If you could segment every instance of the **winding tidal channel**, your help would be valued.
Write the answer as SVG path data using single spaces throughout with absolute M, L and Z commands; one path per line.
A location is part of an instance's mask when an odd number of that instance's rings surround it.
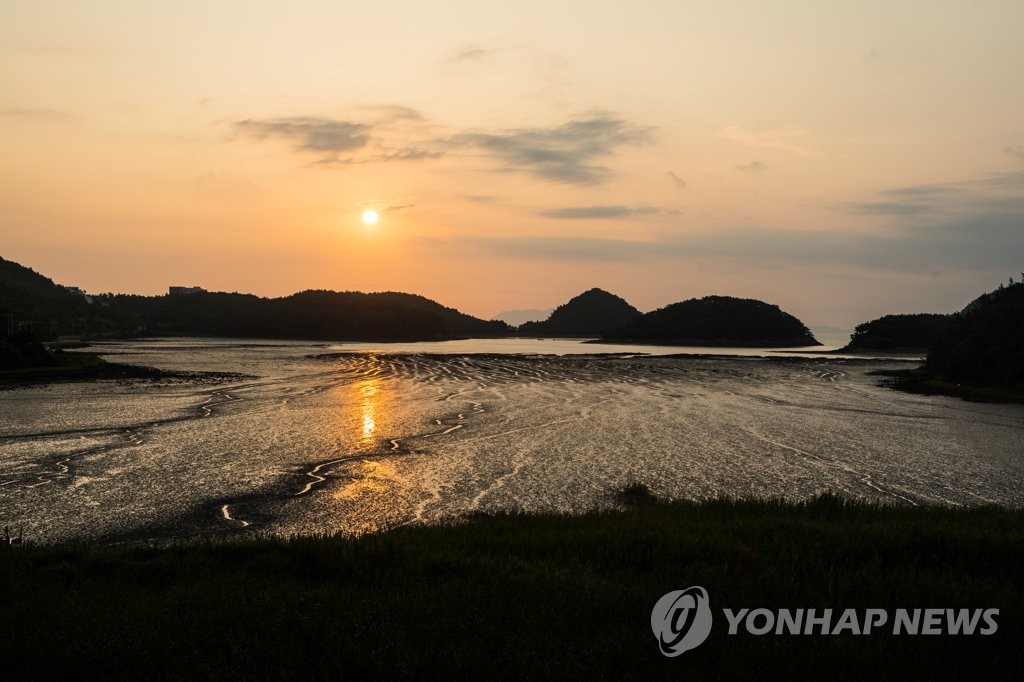
M 971 403 L 952 398 L 903 394 L 877 385 L 876 370 L 908 366 L 893 360 L 708 355 L 680 357 L 636 354 L 646 348 L 623 349 L 556 342 L 489 341 L 390 348 L 290 342 L 171 340 L 99 345 L 108 360 L 174 370 L 235 373 L 203 377 L 47 384 L 0 391 L 0 523 L 37 542 L 166 539 L 233 533 L 368 532 L 411 523 L 442 522 L 477 510 L 582 511 L 615 505 L 613 491 L 637 480 L 665 498 L 700 499 L 722 495 L 803 498 L 827 491 L 897 504 L 1024 504 L 1024 406 Z

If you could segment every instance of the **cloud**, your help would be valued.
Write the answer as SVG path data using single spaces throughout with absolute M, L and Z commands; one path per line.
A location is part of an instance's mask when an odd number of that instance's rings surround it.
M 1009 196 L 1024 191 L 1024 170 L 991 174 L 964 181 L 900 187 L 883 190 L 876 193 L 876 198 L 868 201 L 842 203 L 835 207 L 851 214 L 888 216 L 927 216 L 933 220 L 937 217 L 967 213 L 985 213 L 986 207 L 997 206 Z
M 408 203 L 404 204 L 396 204 L 386 205 L 379 209 L 380 212 L 395 212 L 408 209 L 410 208 L 414 208 L 417 204 Z
M 672 181 L 674 185 L 677 189 L 682 189 L 686 187 L 686 182 L 673 171 L 667 171 L 667 174 Z
M 359 111 L 373 115 L 371 122 L 365 122 L 308 116 L 286 117 L 267 119 L 250 119 L 234 122 L 232 127 L 239 133 L 258 140 L 275 138 L 291 141 L 294 151 L 318 156 L 317 165 L 325 166 L 433 159 L 443 156 L 444 152 L 436 146 L 429 129 L 433 126 L 420 112 L 412 108 L 398 105 L 374 105 L 355 107 Z
M 274 138 L 290 141 L 295 152 L 318 155 L 317 165 L 337 165 L 433 159 L 455 153 L 477 153 L 497 161 L 501 171 L 528 173 L 548 181 L 584 185 L 598 184 L 612 174 L 612 170 L 599 162 L 627 146 L 641 145 L 650 141 L 653 129 L 631 124 L 610 114 L 600 113 L 572 120 L 561 125 L 488 131 L 474 130 L 439 136 L 436 125 L 410 107 L 386 105 L 358 108 L 375 116 L 370 122 L 306 116 L 240 120 L 232 124 L 234 130 L 244 136 L 259 140 Z
M 921 200 L 933 200 L 940 197 L 946 197 L 950 195 L 958 193 L 959 190 L 954 186 L 950 185 L 932 184 L 910 186 L 888 189 L 878 193 L 883 196 L 898 198 L 907 198 Z
M 985 215 L 975 215 L 934 225 L 898 229 L 889 233 L 823 232 L 736 229 L 696 235 L 671 235 L 648 241 L 571 236 L 497 237 L 469 237 L 462 242 L 492 257 L 584 262 L 656 261 L 668 258 L 721 259 L 763 265 L 842 265 L 899 273 L 926 273 L 933 268 L 965 269 L 1000 272 L 1020 272 L 1019 254 L 1024 252 L 1024 231 L 1021 227 L 1021 207 L 1007 205 Z
M 1024 161 L 1024 147 L 1020 146 L 1005 146 L 1004 149 L 1004 153 Z
M 504 50 L 498 49 L 485 48 L 475 45 L 470 45 L 456 51 L 453 55 L 446 60 L 449 63 L 478 62 L 486 59 Z
M 371 125 L 340 120 L 312 117 L 290 117 L 261 120 L 246 119 L 232 124 L 236 130 L 246 135 L 259 139 L 274 137 L 292 142 L 296 151 L 315 153 L 321 156 L 321 162 L 335 162 L 341 153 L 354 151 L 366 147 L 370 140 Z
M 820 156 L 820 152 L 815 149 L 807 131 L 794 126 L 757 132 L 749 132 L 737 126 L 727 126 L 718 133 L 719 137 L 725 138 L 749 147 L 774 149 L 807 157 Z
M 551 209 L 539 212 L 539 215 L 550 218 L 575 220 L 580 219 L 606 219 L 633 216 L 658 215 L 666 212 L 656 207 L 648 206 L 640 206 L 632 207 L 617 205 L 600 205 L 598 206 L 572 207 Z
M 398 161 L 414 161 L 428 159 L 435 159 L 444 156 L 443 152 L 432 150 L 412 147 L 410 148 L 398 148 L 394 149 L 380 148 L 375 152 L 362 155 L 342 158 L 337 156 L 325 157 L 315 163 L 319 165 L 344 165 Z
M 529 173 L 546 180 L 563 183 L 586 185 L 598 184 L 612 174 L 610 169 L 596 162 L 611 155 L 621 147 L 646 144 L 651 138 L 651 129 L 634 125 L 608 114 L 598 114 L 556 126 L 512 129 L 493 132 L 466 132 L 448 138 L 447 143 L 454 147 L 477 149 L 498 161 L 502 171 Z
M 494 256 L 530 259 L 597 262 L 636 260 L 652 254 L 653 243 L 636 241 L 583 237 L 555 237 L 504 238 L 500 237 L 471 237 L 464 239 L 463 243 Z
M 985 190 L 1004 191 L 1008 190 L 1020 192 L 1024 190 L 1024 170 L 1008 172 L 991 174 L 987 176 L 970 181 L 965 182 L 960 185 L 969 189 L 980 188 Z
M 932 209 L 927 204 L 893 201 L 883 202 L 847 202 L 839 206 L 851 214 L 864 215 L 918 215 L 926 213 Z
M 5 109 L 0 109 L 0 117 L 30 121 L 43 121 L 47 122 L 68 120 L 74 118 L 74 115 L 61 111 L 42 108 L 7 108 Z
M 746 164 L 741 164 L 736 166 L 736 169 L 742 172 L 753 174 L 758 174 L 763 172 L 768 168 L 765 164 L 758 160 L 753 160 Z
M 968 270 L 999 275 L 1020 271 L 1020 254 L 1024 253 L 1024 170 L 992 174 L 957 182 L 891 188 L 877 192 L 874 200 L 836 205 L 838 210 L 877 216 L 884 228 L 867 231 L 847 230 L 727 229 L 697 234 L 663 234 L 651 240 L 611 239 L 558 235 L 515 238 L 479 238 L 468 240 L 474 248 L 498 257 L 600 262 L 655 261 L 662 259 L 718 259 L 770 266 L 803 265 L 847 266 L 901 274 L 924 274 L 938 270 Z M 605 207 L 614 212 L 622 207 Z
M 425 122 L 426 118 L 416 109 L 401 105 L 364 105 L 355 108 L 358 110 L 365 111 L 376 115 L 378 123 L 385 122 L 408 121 L 418 122 L 421 121 Z

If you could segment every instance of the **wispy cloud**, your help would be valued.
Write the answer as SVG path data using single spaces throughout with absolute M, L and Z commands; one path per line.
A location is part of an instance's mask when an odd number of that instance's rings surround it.
M 667 171 L 667 174 L 672 181 L 674 185 L 677 189 L 684 189 L 686 186 L 686 182 L 678 175 L 673 171 Z
M 377 123 L 402 121 L 419 122 L 426 122 L 426 118 L 419 110 L 406 106 L 385 104 L 383 105 L 364 105 L 356 107 L 356 110 L 368 112 L 373 115 Z
M 447 142 L 454 147 L 478 149 L 499 162 L 501 171 L 526 172 L 549 181 L 585 185 L 598 184 L 612 174 L 611 168 L 596 163 L 624 146 L 641 145 L 650 141 L 652 132 L 651 128 L 634 125 L 609 114 L 599 114 L 574 120 L 558 126 L 511 129 L 492 132 L 465 132 L 450 137 Z
M 719 137 L 731 140 L 747 147 L 774 149 L 803 156 L 820 156 L 820 152 L 814 148 L 814 144 L 806 130 L 793 126 L 785 128 L 753 132 L 747 131 L 738 126 L 728 126 L 719 131 Z
M 456 50 L 446 61 L 451 63 L 478 62 L 487 59 L 504 50 L 497 48 L 486 48 L 476 45 L 469 45 Z
M 47 121 L 47 122 L 68 120 L 74 118 L 74 115 L 66 112 L 51 109 L 41 108 L 6 108 L 0 110 L 0 117 L 11 119 L 19 119 L 27 121 Z
M 336 165 L 432 159 L 450 155 L 480 155 L 497 161 L 500 171 L 528 173 L 549 181 L 583 185 L 597 184 L 612 175 L 612 169 L 600 162 L 627 146 L 643 145 L 651 140 L 652 128 L 632 124 L 610 114 L 600 113 L 574 119 L 560 125 L 490 131 L 475 130 L 439 135 L 439 126 L 412 108 L 388 105 L 357 108 L 372 115 L 367 121 L 304 116 L 241 120 L 232 123 L 233 129 L 242 136 L 259 140 L 274 138 L 290 142 L 294 152 L 317 156 L 316 165 Z
M 1005 146 L 1004 149 L 1004 153 L 1024 161 L 1024 146 Z
M 932 225 L 901 228 L 888 233 L 812 232 L 779 229 L 765 230 L 727 230 L 708 234 L 665 236 L 650 241 L 569 236 L 497 237 L 468 237 L 462 242 L 492 257 L 580 262 L 655 261 L 670 258 L 716 258 L 762 265 L 810 264 L 815 265 L 842 265 L 900 273 L 923 273 L 932 268 L 943 268 L 1019 272 L 1019 254 L 1024 252 L 1024 232 L 1020 228 L 1021 207 L 1003 206 L 985 215 L 977 214 Z
M 570 207 L 552 209 L 541 211 L 539 215 L 550 218 L 575 220 L 590 219 L 606 219 L 636 216 L 658 215 L 669 212 L 656 207 L 650 206 L 600 205 L 596 206 Z
M 929 212 L 932 207 L 925 203 L 889 201 L 875 201 L 873 202 L 847 202 L 840 205 L 844 210 L 852 214 L 861 215 L 881 215 L 900 216 L 919 215 Z
M 880 191 L 872 202 L 847 202 L 836 209 L 874 215 L 885 222 L 885 229 L 865 231 L 848 230 L 726 229 L 696 234 L 665 233 L 649 240 L 592 238 L 573 235 L 469 238 L 468 245 L 495 257 L 567 261 L 654 261 L 667 258 L 714 258 L 776 267 L 790 265 L 839 265 L 904 274 L 925 274 L 934 270 L 956 269 L 995 273 L 1001 277 L 1006 273 L 1020 271 L 1020 256 L 1024 251 L 1024 171 L 988 175 L 959 182 L 900 187 Z
M 960 215 L 966 213 L 985 212 L 986 206 L 1005 205 L 1005 200 L 1024 193 L 1024 171 L 1014 171 L 986 175 L 978 178 L 955 182 L 926 184 L 893 188 L 879 191 L 872 199 L 866 201 L 848 202 L 837 205 L 838 209 L 852 214 L 886 216 L 923 216 L 933 220 L 944 215 Z
M 445 155 L 432 138 L 434 125 L 414 108 L 396 105 L 356 106 L 355 111 L 370 115 L 366 121 L 307 116 L 284 117 L 268 119 L 250 119 L 234 122 L 231 126 L 241 135 L 259 140 L 275 138 L 291 142 L 293 151 L 318 157 L 314 164 L 324 166 L 434 159 Z
M 635 260 L 652 255 L 657 245 L 652 242 L 567 236 L 505 238 L 501 237 L 467 237 L 462 243 L 493 256 L 508 258 L 539 259 L 545 260 L 598 262 Z
M 396 212 L 416 207 L 416 204 L 410 203 L 405 203 L 401 204 L 387 204 L 380 208 L 380 212 Z
M 261 120 L 250 119 L 234 122 L 234 128 L 241 133 L 259 139 L 274 137 L 290 141 L 296 151 L 315 153 L 321 156 L 321 162 L 335 162 L 341 153 L 362 149 L 369 143 L 371 126 L 365 124 L 341 120 L 312 117 L 289 117 Z
M 746 164 L 740 164 L 736 166 L 736 169 L 744 173 L 757 174 L 764 172 L 767 168 L 766 164 L 760 161 L 755 159 Z

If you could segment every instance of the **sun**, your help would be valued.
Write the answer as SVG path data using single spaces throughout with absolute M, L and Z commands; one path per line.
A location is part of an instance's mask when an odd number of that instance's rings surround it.
M 377 223 L 379 219 L 378 213 L 375 210 L 369 209 L 363 212 L 362 217 L 363 222 L 367 225 L 373 225 Z

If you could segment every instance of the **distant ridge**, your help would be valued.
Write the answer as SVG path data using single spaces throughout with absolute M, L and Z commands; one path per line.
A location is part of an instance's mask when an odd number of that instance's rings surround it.
M 642 315 L 629 324 L 605 334 L 605 339 L 645 343 L 673 345 L 761 347 L 797 347 L 821 345 L 799 319 L 783 311 L 777 306 L 753 299 L 743 299 L 725 296 L 708 296 L 703 298 L 682 301 Z
M 0 331 L 0 335 L 7 334 L 10 323 L 34 321 L 41 324 L 44 320 L 48 326 L 50 321 L 84 317 L 90 314 L 90 306 L 83 297 L 74 295 L 64 287 L 32 269 L 11 261 L 0 258 L 0 316 L 7 317 L 5 326 Z
M 574 297 L 564 304 L 557 307 L 546 320 L 539 322 L 528 322 L 520 325 L 517 331 L 520 335 L 564 337 L 598 337 L 608 330 L 625 325 L 637 318 L 641 313 L 622 298 L 598 288 L 593 288 Z
M 493 316 L 492 319 L 502 321 L 514 326 L 518 326 L 528 322 L 535 322 L 547 319 L 553 311 L 553 309 L 517 309 L 513 310 L 505 310 Z
M 116 294 L 92 295 L 92 304 L 82 295 L 75 295 L 31 269 L 0 258 L 0 315 L 4 316 L 0 337 L 25 329 L 45 340 L 69 333 L 83 336 L 171 334 L 262 338 L 301 338 L 346 341 L 406 341 L 505 336 L 512 330 L 505 322 L 478 319 L 419 295 L 394 292 L 371 293 L 310 290 L 279 298 L 264 298 L 249 294 L 199 291 L 188 295 L 147 296 Z

